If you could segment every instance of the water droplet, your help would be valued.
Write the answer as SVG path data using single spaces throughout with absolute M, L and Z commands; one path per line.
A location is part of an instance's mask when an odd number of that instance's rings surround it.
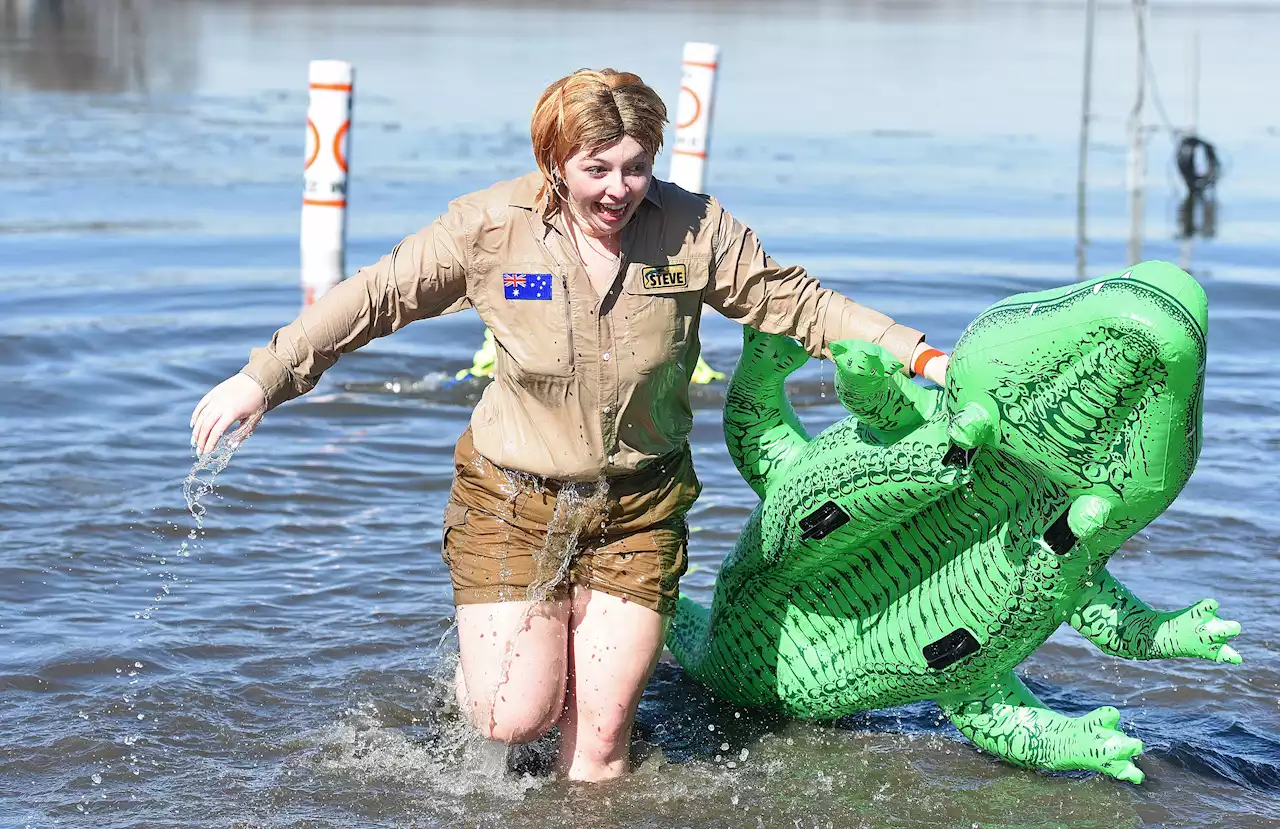
M 739 760 L 744 761 L 748 758 L 749 754 L 749 749 L 743 748 L 739 755 Z
M 94 773 L 91 777 L 91 779 L 95 785 L 100 785 L 102 781 L 101 775 Z
M 731 748 L 727 742 L 721 744 L 720 749 L 722 751 L 727 751 Z

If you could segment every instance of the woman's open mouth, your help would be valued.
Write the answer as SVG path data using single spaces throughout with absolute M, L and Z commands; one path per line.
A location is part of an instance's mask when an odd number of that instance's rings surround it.
M 611 222 L 620 221 L 625 215 L 629 206 L 628 202 L 615 205 L 606 205 L 602 203 L 595 203 L 595 212 L 606 221 Z

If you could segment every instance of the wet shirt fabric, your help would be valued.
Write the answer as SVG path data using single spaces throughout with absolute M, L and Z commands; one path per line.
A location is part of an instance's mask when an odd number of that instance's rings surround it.
M 268 346 L 254 350 L 243 372 L 262 385 L 270 408 L 310 390 L 339 356 L 415 321 L 474 307 L 499 344 L 493 380 L 470 418 L 476 451 L 504 468 L 562 480 L 584 480 L 631 473 L 682 449 L 693 422 L 688 385 L 700 352 L 698 329 L 703 303 L 738 323 L 798 339 L 812 356 L 825 356 L 827 343 L 846 338 L 879 343 L 905 365 L 925 335 L 825 288 L 801 267 L 782 267 L 766 254 L 756 235 L 714 200 L 653 178 L 645 198 L 622 232 L 619 271 L 605 296 L 598 295 L 574 249 L 559 211 L 548 211 L 540 194 L 543 178 L 535 172 L 456 199 L 435 222 L 402 240 L 389 254 L 336 287 L 277 332 Z

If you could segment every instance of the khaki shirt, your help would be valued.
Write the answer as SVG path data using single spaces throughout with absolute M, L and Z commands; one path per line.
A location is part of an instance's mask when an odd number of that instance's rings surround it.
M 309 391 L 339 356 L 417 320 L 474 307 L 498 345 L 494 378 L 470 418 L 477 451 L 499 466 L 553 478 L 579 480 L 630 472 L 683 447 L 693 422 L 688 386 L 700 352 L 699 323 L 703 302 L 736 322 L 798 339 L 812 356 L 823 356 L 829 341 L 858 338 L 880 344 L 906 365 L 925 335 L 825 288 L 798 266 L 781 267 L 766 254 L 753 232 L 711 199 L 653 178 L 644 200 L 622 231 L 620 270 L 608 294 L 598 297 L 568 237 L 558 210 L 548 216 L 538 195 L 543 179 L 535 172 L 456 199 L 435 222 L 402 240 L 388 255 L 344 281 L 276 333 L 268 347 L 255 349 L 243 372 L 261 384 L 271 407 Z

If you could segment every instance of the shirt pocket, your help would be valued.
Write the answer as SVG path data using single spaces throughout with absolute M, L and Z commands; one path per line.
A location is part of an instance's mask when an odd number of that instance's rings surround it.
M 543 262 L 505 262 L 495 266 L 485 279 L 483 308 L 478 304 L 482 319 L 491 330 L 500 346 L 497 358 L 499 370 L 506 368 L 515 376 L 521 378 L 567 378 L 574 374 L 574 353 L 570 307 L 562 273 Z
M 469 510 L 463 505 L 450 499 L 446 504 L 442 524 L 441 547 L 441 556 L 446 565 L 452 567 L 455 549 L 450 545 L 451 535 L 458 528 L 463 526 L 467 523 Z M 451 540 L 456 544 L 456 537 Z
M 638 373 L 647 374 L 659 367 L 683 358 L 696 331 L 700 316 L 703 295 L 709 279 L 709 259 L 704 256 L 660 264 L 630 263 L 624 278 L 622 293 L 623 305 L 621 309 L 626 323 L 626 348 Z

